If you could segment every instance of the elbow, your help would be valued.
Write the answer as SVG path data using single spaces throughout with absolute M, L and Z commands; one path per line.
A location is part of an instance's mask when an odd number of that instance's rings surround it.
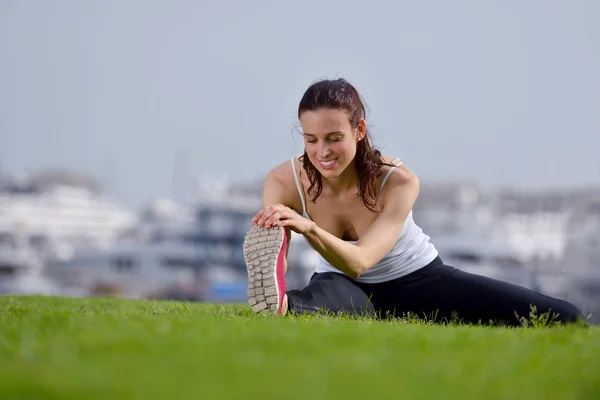
M 358 279 L 362 274 L 363 273 L 353 270 L 351 270 L 346 273 L 346 275 L 349 277 L 354 280 Z
M 367 264 L 361 263 L 356 263 L 358 264 L 352 266 L 349 270 L 347 274 L 352 279 L 357 279 L 367 271 L 371 268 Z

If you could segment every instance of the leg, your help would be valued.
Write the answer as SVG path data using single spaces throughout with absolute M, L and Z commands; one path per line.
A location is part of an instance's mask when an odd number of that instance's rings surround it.
M 392 281 L 376 284 L 373 295 L 373 300 L 377 308 L 394 315 L 409 311 L 420 316 L 436 316 L 436 320 L 457 318 L 466 323 L 496 323 L 516 326 L 520 324 L 519 318 L 528 318 L 531 310 L 530 306 L 536 306 L 538 315 L 548 312 L 559 315 L 553 320 L 565 323 L 576 321 L 583 316 L 577 308 L 568 302 L 541 294 L 525 288 L 463 271 L 443 264 L 442 260 L 438 258 L 429 265 L 414 273 Z
M 307 286 L 301 290 L 291 290 L 287 292 L 288 306 L 288 310 L 300 313 L 306 313 L 322 311 L 328 311 L 336 313 L 342 312 L 359 315 L 368 314 L 374 314 L 374 307 L 366 293 L 350 278 L 345 275 L 338 273 L 320 273 L 314 275 Z

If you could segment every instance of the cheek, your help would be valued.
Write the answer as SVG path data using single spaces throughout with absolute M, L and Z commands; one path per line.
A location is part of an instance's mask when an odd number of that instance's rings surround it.
M 353 154 L 355 151 L 355 146 L 353 146 L 353 143 L 343 142 L 335 142 L 337 143 L 332 143 L 331 148 L 332 151 L 338 154 L 343 155 L 341 154 L 348 155 Z
M 317 146 L 313 143 L 311 143 L 305 142 L 304 145 L 306 151 L 309 156 L 312 154 L 317 150 Z

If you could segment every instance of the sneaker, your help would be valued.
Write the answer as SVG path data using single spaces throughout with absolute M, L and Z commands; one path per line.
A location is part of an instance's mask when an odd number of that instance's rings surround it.
M 284 263 L 287 244 L 286 231 L 284 227 L 273 227 L 268 229 L 254 225 L 245 236 L 244 247 L 244 256 L 248 273 L 248 302 L 254 312 L 259 312 L 267 310 L 278 315 L 281 313 L 284 297 L 286 291 Z

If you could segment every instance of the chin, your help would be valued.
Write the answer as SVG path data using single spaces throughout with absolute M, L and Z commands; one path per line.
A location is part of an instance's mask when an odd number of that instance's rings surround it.
M 326 170 L 318 169 L 318 170 L 323 177 L 326 178 L 334 178 L 338 177 L 341 173 L 343 171 L 341 171 L 336 168 L 331 170 Z

